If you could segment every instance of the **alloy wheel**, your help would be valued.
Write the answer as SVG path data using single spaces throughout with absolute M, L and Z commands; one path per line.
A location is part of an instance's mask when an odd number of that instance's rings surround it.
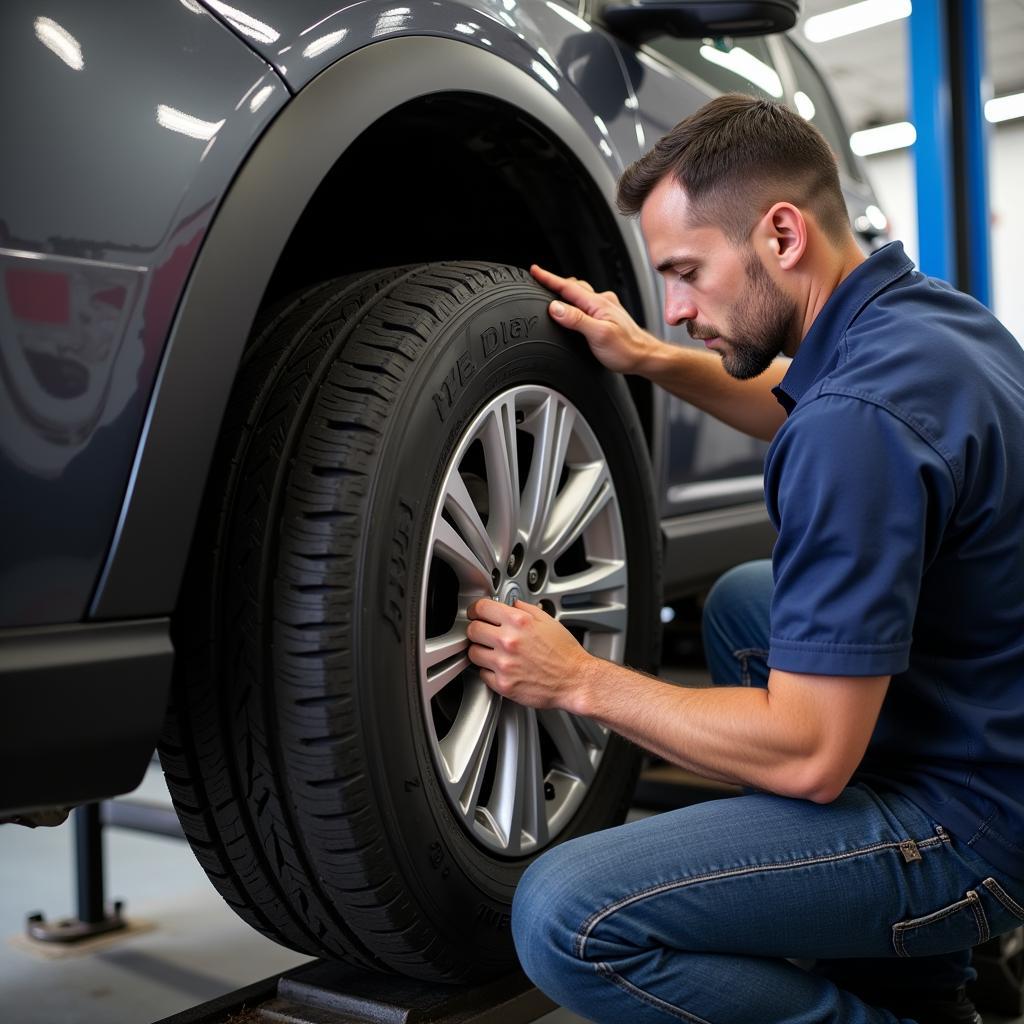
M 606 460 L 593 431 L 572 402 L 548 387 L 524 386 L 507 390 L 491 400 L 467 426 L 446 469 L 433 515 L 424 568 L 419 627 L 419 683 L 434 767 L 453 812 L 477 842 L 490 851 L 510 857 L 533 854 L 552 842 L 574 815 L 593 780 L 608 741 L 608 731 L 595 722 L 557 710 L 535 710 L 517 705 L 489 690 L 468 658 L 467 609 L 476 598 L 489 597 L 509 603 L 521 599 L 538 605 L 567 627 L 591 654 L 620 662 L 626 639 L 627 558 L 621 511 Z

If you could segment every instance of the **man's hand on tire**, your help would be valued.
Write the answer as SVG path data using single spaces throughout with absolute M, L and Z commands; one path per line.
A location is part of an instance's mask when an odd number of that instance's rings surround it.
M 566 628 L 540 608 L 522 601 L 511 606 L 489 599 L 479 599 L 468 608 L 467 636 L 471 642 L 468 653 L 470 660 L 480 668 L 483 681 L 493 690 L 517 703 L 536 708 L 556 708 L 573 711 L 581 691 L 587 684 L 596 659 L 585 650 Z
M 563 278 L 535 264 L 530 267 L 531 274 L 540 284 L 559 295 L 562 301 L 554 300 L 549 304 L 549 313 L 556 323 L 581 333 L 587 341 L 595 357 L 610 371 L 623 373 L 637 373 L 642 361 L 660 342 L 639 326 L 622 306 L 614 292 L 597 293 L 588 282 L 573 277 Z

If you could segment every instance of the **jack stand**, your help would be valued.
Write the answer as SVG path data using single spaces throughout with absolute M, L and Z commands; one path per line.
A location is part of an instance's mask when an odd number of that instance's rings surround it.
M 90 804 L 74 809 L 78 917 L 47 923 L 42 913 L 37 912 L 28 916 L 25 927 L 30 938 L 41 942 L 74 943 L 125 928 L 126 922 L 122 915 L 123 903 L 117 900 L 112 907 L 105 907 L 104 899 L 102 835 L 99 804 Z
M 384 975 L 332 962 L 314 961 L 163 1020 L 156 1024 L 223 1024 L 243 1020 L 250 1024 L 440 1024 L 531 1024 L 557 1007 L 520 972 L 471 988 L 422 982 L 399 976 Z

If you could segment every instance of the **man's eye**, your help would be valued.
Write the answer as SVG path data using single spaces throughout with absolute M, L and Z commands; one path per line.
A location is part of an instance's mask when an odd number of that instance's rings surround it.
M 695 278 L 697 273 L 696 269 L 692 269 L 685 272 L 679 272 L 678 276 L 681 281 L 688 282 L 692 282 Z

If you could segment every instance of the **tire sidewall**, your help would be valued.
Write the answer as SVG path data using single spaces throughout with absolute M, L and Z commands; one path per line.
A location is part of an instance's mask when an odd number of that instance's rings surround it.
M 604 370 L 590 354 L 583 339 L 555 326 L 547 315 L 548 294 L 530 283 L 515 280 L 486 290 L 440 328 L 429 347 L 409 370 L 381 440 L 381 461 L 368 500 L 370 530 L 363 542 L 355 630 L 358 677 L 370 683 L 360 691 L 360 714 L 369 757 L 376 761 L 373 777 L 377 806 L 395 851 L 401 851 L 401 870 L 439 929 L 473 948 L 478 959 L 507 956 L 509 909 L 517 880 L 534 857 L 506 858 L 486 853 L 452 812 L 438 780 L 425 724 L 418 679 L 418 631 L 422 582 L 435 504 L 451 458 L 472 419 L 499 393 L 526 383 L 550 387 L 574 403 L 594 431 L 608 461 L 628 540 L 628 614 L 626 662 L 644 669 L 655 667 L 660 584 L 653 486 L 640 424 L 622 379 Z M 556 843 L 607 825 L 623 813 L 635 778 L 635 752 L 626 742 L 613 735 L 583 803 Z M 452 928 L 451 907 L 464 907 L 458 927 Z

